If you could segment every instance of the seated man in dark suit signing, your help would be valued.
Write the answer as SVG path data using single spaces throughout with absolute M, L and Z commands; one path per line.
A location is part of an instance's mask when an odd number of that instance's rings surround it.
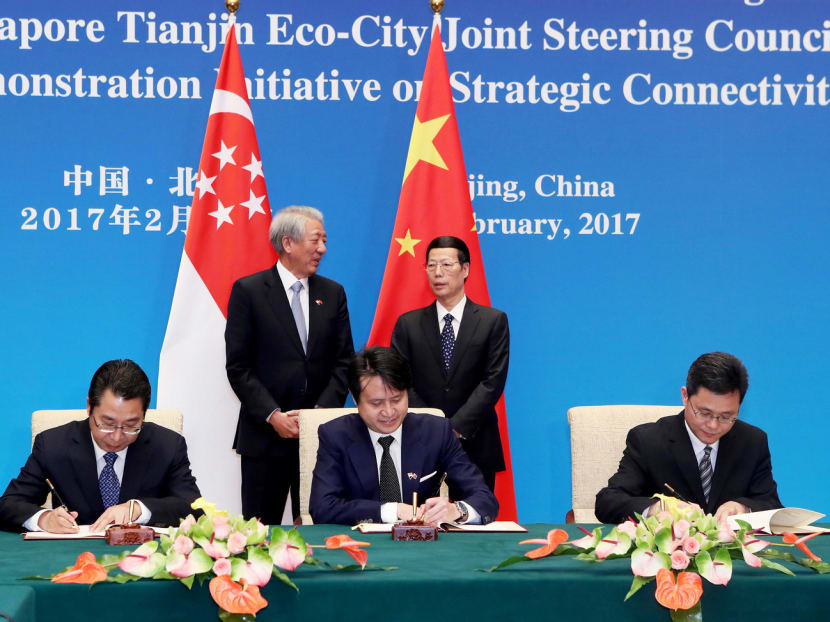
M 595 514 L 601 522 L 618 523 L 637 513 L 649 515 L 659 510 L 659 504 L 651 496 L 657 493 L 672 495 L 713 514 L 722 525 L 730 515 L 781 507 L 772 473 L 771 461 L 766 434 L 758 428 L 738 420 L 739 409 L 748 388 L 747 372 L 741 361 L 731 354 L 716 352 L 702 355 L 690 367 L 685 386 L 680 389 L 684 408 L 681 413 L 632 428 L 628 433 L 625 449 L 617 472 L 596 496 Z M 672 494 L 666 484 L 677 493 Z
M 405 359 L 393 348 L 372 347 L 354 356 L 348 370 L 349 387 L 358 406 L 359 413 L 344 416 L 320 426 L 318 455 L 313 477 L 310 500 L 310 513 L 315 523 L 353 524 L 368 521 L 389 523 L 412 519 L 412 504 L 401 502 L 411 500 L 414 491 L 423 502 L 417 510 L 428 524 L 450 521 L 473 523 L 490 523 L 498 512 L 498 502 L 486 485 L 480 472 L 463 450 L 447 419 L 425 414 L 408 413 L 407 389 L 411 387 L 411 374 Z M 438 495 L 445 472 L 447 481 L 460 495 L 454 504 Z
M 49 429 L 37 435 L 29 459 L 0 499 L 0 526 L 9 531 L 27 530 L 66 533 L 77 531 L 75 523 L 90 524 L 93 531 L 101 531 L 109 525 L 133 522 L 164 525 L 174 524 L 190 512 L 190 503 L 201 495 L 190 469 L 185 440 L 181 435 L 143 419 L 150 402 L 150 383 L 144 371 L 132 360 L 110 360 L 96 371 L 90 384 L 87 400 L 88 418 Z M 67 509 L 59 506 L 59 501 L 53 498 L 53 511 L 41 508 L 49 492 L 46 478 L 51 481 Z M 130 500 L 137 501 L 130 516 Z

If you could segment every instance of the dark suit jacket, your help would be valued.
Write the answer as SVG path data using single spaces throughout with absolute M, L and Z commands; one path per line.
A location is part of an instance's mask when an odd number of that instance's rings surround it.
M 11 481 L 0 501 L 0 521 L 2 528 L 11 531 L 20 531 L 24 522 L 41 509 L 49 491 L 44 479 L 49 478 L 68 508 L 79 513 L 77 520 L 79 524 L 91 524 L 103 513 L 104 508 L 99 489 L 93 444 L 87 420 L 68 423 L 45 431 L 36 436 L 31 455 L 17 478 Z M 152 423 L 144 422 L 138 438 L 128 447 L 118 503 L 137 498 L 152 512 L 151 523 L 161 525 L 177 524 L 179 519 L 191 512 L 190 504 L 199 497 L 200 493 L 190 469 L 185 439 L 177 433 Z
M 343 407 L 347 393 L 346 370 L 354 351 L 345 293 L 341 285 L 320 275 L 309 276 L 309 326 L 307 354 L 303 350 L 290 305 L 275 265 L 267 270 L 239 279 L 234 284 L 230 295 L 225 335 L 226 345 L 226 368 L 230 384 L 241 402 L 234 447 L 240 454 L 256 457 L 277 456 L 297 451 L 297 439 L 282 439 L 265 419 L 278 407 L 283 411 L 317 406 L 326 407 Z
M 643 511 L 655 501 L 651 497 L 654 493 L 671 494 L 662 484 L 667 483 L 686 500 L 696 503 L 708 513 L 714 513 L 720 505 L 728 501 L 737 501 L 756 511 L 781 507 L 776 484 L 772 477 L 771 461 L 766 434 L 758 428 L 739 420 L 720 440 L 709 500 L 706 504 L 700 480 L 699 470 L 681 412 L 677 415 L 664 417 L 655 422 L 639 425 L 629 431 L 624 452 L 617 472 L 597 495 L 594 514 L 604 523 L 618 523 Z
M 315 523 L 355 524 L 367 520 L 379 522 L 381 509 L 376 455 L 371 443 L 368 429 L 358 414 L 349 414 L 319 426 L 318 432 L 320 444 L 313 476 L 310 500 L 310 513 Z M 420 501 L 437 496 L 443 473 L 447 474 L 447 482 L 462 492 L 460 498 L 478 511 L 484 523 L 493 521 L 498 511 L 498 502 L 486 485 L 479 471 L 464 452 L 446 419 L 426 414 L 409 413 L 404 417 L 401 441 L 402 500 L 410 501 L 413 492 L 417 492 Z M 434 475 L 421 485 L 420 479 L 435 471 Z
M 413 388 L 410 392 L 410 405 L 440 408 L 450 420 L 453 428 L 464 437 L 462 445 L 474 463 L 485 472 L 504 471 L 505 465 L 495 406 L 503 392 L 508 370 L 509 354 L 509 328 L 506 314 L 496 309 L 479 305 L 468 298 L 464 310 L 453 352 L 449 372 L 445 371 L 442 360 L 440 336 L 436 303 L 401 315 L 398 319 L 390 343 L 409 361 L 413 376 Z

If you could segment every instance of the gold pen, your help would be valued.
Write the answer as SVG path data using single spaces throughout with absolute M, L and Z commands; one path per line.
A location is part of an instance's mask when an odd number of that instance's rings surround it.
M 69 514 L 68 508 L 65 504 L 55 488 L 51 482 L 49 478 L 45 478 L 45 480 L 50 489 L 53 499 L 56 499 L 61 507 Z M 79 529 L 79 526 L 74 518 L 72 520 L 73 526 L 77 529 Z

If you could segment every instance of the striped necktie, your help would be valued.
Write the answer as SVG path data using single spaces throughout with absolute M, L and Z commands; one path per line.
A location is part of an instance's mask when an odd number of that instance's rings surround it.
M 713 470 L 710 458 L 712 447 L 707 445 L 704 449 L 704 454 L 700 461 L 699 466 L 702 487 L 705 499 L 708 505 L 710 494 L 713 474 Z

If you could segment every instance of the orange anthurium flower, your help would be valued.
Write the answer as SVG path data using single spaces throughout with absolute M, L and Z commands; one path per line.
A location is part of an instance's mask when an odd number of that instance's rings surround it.
M 657 585 L 655 595 L 656 600 L 663 606 L 669 609 L 676 610 L 681 609 L 685 610 L 694 607 L 698 602 L 703 592 L 701 577 L 695 572 L 678 572 L 676 584 L 673 571 L 661 567 L 656 576 Z
M 209 590 L 214 600 L 220 608 L 230 613 L 256 615 L 257 612 L 266 607 L 268 603 L 261 595 L 258 587 L 253 585 L 246 585 L 243 579 L 242 584 L 234 582 L 227 574 L 210 579 Z
M 365 550 L 358 548 L 361 546 L 370 546 L 370 542 L 355 541 L 350 536 L 341 534 L 326 538 L 326 549 L 342 549 L 364 568 L 367 562 L 368 554 Z
M 799 538 L 791 532 L 782 532 L 783 536 L 783 542 L 790 544 L 795 544 L 800 549 L 813 561 L 821 561 L 821 558 L 811 552 L 804 542 L 816 536 L 820 535 L 820 532 L 816 532 L 806 536 Z
M 532 539 L 521 541 L 519 545 L 530 544 L 541 544 L 545 545 L 527 552 L 525 556 L 531 559 L 537 559 L 549 555 L 554 552 L 557 547 L 568 539 L 568 533 L 561 529 L 552 529 L 547 534 L 546 539 Z
M 90 552 L 84 552 L 79 555 L 74 566 L 67 570 L 56 575 L 51 582 L 62 583 L 71 583 L 92 584 L 106 579 L 107 575 L 107 571 L 102 565 L 98 564 L 95 555 Z
M 368 546 L 372 543 L 353 540 L 350 536 L 341 534 L 329 537 L 325 539 L 327 549 L 335 549 L 349 547 Z

